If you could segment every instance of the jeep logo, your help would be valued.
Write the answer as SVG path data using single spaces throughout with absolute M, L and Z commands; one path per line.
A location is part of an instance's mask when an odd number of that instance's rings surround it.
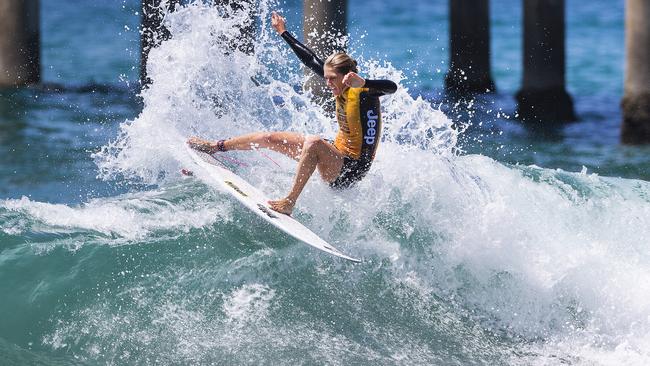
M 367 127 L 366 133 L 364 137 L 365 142 L 370 145 L 374 144 L 375 140 L 375 137 L 377 133 L 376 128 L 379 116 L 375 114 L 373 110 L 369 110 L 367 113 L 367 119 L 368 117 L 367 125 L 368 129 Z

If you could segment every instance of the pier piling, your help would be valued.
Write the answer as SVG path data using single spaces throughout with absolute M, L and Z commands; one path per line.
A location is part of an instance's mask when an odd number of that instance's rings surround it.
M 0 5 L 0 87 L 12 87 L 40 83 L 40 45 L 39 0 L 1 0 Z
M 523 84 L 516 96 L 518 103 L 518 117 L 523 120 L 558 122 L 572 121 L 576 119 L 573 107 L 573 102 L 565 87 L 565 0 L 524 0 L 523 5 L 524 10 L 523 57 Z
M 304 22 L 303 26 L 304 38 L 306 45 L 312 49 L 323 60 L 336 51 L 345 51 L 347 44 L 346 40 L 347 32 L 347 0 L 304 0 Z M 310 90 L 318 101 L 327 100 L 329 95 L 325 82 L 307 69 L 306 74 L 308 78 L 304 85 L 305 89 Z
M 622 103 L 623 121 L 621 131 L 621 142 L 628 144 L 645 144 L 650 143 L 650 2 L 646 0 L 627 0 L 625 15 L 625 44 L 627 57 L 625 67 L 624 92 Z
M 166 11 L 173 11 L 176 5 L 180 3 L 180 0 L 142 0 L 141 7 L 141 51 L 140 74 L 140 82 L 143 87 L 147 85 L 151 82 L 146 73 L 146 67 L 149 51 L 158 45 L 163 41 L 169 38 L 169 33 L 162 23 Z
M 468 94 L 491 92 L 496 89 L 490 71 L 490 38 L 489 15 L 489 0 L 449 0 L 450 22 L 450 68 L 445 78 L 445 88 L 450 92 L 461 95 Z

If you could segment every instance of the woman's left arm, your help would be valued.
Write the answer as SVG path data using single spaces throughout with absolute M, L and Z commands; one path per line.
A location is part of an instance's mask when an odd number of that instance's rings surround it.
M 397 85 L 393 81 L 387 80 L 372 80 L 366 79 L 365 82 L 364 87 L 369 88 L 373 94 L 380 95 L 385 95 L 395 93 L 397 89 Z
M 350 72 L 344 76 L 343 81 L 344 84 L 350 87 L 357 88 L 364 87 L 370 89 L 372 93 L 379 96 L 394 93 L 397 89 L 397 85 L 393 82 L 389 80 L 374 80 L 364 79 L 360 76 L 354 72 Z

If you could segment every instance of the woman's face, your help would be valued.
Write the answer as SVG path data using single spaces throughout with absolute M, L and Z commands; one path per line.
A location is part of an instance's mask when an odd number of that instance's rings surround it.
M 335 96 L 341 95 L 345 89 L 343 82 L 344 75 L 337 73 L 333 67 L 326 65 L 324 67 L 324 77 L 326 81 L 327 85 L 332 91 Z

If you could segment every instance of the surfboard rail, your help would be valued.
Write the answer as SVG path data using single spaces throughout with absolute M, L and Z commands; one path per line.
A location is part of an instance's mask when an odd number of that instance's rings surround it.
M 346 255 L 330 244 L 292 217 L 272 210 L 267 203 L 269 199 L 258 189 L 230 170 L 211 155 L 191 148 L 185 145 L 189 154 L 194 162 L 209 178 L 211 182 L 216 182 L 226 192 L 230 194 L 238 201 L 258 216 L 278 229 L 301 242 L 332 255 L 357 263 L 362 262 L 359 259 Z M 195 174 L 198 178 L 203 174 Z

